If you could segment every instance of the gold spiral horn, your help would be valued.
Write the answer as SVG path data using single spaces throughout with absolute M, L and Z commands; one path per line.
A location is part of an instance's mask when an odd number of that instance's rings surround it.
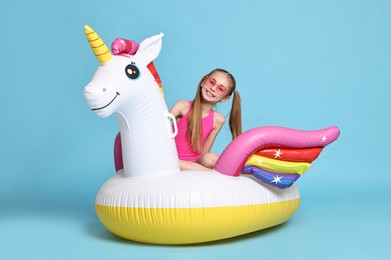
M 87 25 L 85 25 L 84 30 L 85 30 L 85 34 L 90 45 L 95 55 L 101 64 L 103 64 L 109 61 L 112 57 L 112 55 L 110 51 L 106 45 L 96 32 L 90 27 Z

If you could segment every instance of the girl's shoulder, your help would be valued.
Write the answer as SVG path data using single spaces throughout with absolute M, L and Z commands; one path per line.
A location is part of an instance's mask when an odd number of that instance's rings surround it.
M 225 116 L 221 113 L 220 112 L 214 111 L 214 125 L 217 126 L 222 126 L 224 124 L 225 120 Z
M 188 112 L 190 105 L 189 101 L 184 100 L 180 100 L 175 103 L 170 112 L 176 116 L 176 117 L 181 116 L 183 116 Z

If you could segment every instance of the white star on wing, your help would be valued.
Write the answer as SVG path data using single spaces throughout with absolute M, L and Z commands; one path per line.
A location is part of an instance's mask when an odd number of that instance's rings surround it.
M 326 142 L 327 138 L 327 135 L 323 136 L 321 138 L 321 143 Z
M 282 176 L 280 176 L 276 175 L 278 176 L 273 176 L 274 180 L 272 181 L 271 182 L 271 183 L 275 182 L 277 184 L 281 182 L 281 180 Z
M 278 151 L 276 151 L 274 155 L 275 157 L 273 158 L 281 158 L 282 153 L 283 154 L 280 150 L 279 148 Z

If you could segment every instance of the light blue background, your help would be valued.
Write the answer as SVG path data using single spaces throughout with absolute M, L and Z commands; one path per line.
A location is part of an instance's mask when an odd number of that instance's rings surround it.
M 389 106 L 391 98 L 391 1 L 369 0 L 228 1 L 224 0 L 172 1 L 102 1 L 70 0 L 64 1 L 1 1 L 0 30 L 1 69 L 0 188 L 0 259 L 38 258 L 43 259 L 106 259 L 110 258 L 143 259 L 194 259 L 218 257 L 222 259 L 383 259 L 389 254 L 390 214 L 390 156 L 391 110 Z M 169 108 L 179 99 L 192 99 L 199 79 L 215 67 L 226 68 L 236 77 L 238 89 L 242 96 L 244 129 L 265 125 L 277 125 L 307 130 L 336 125 L 342 130 L 340 138 L 326 149 L 297 184 L 302 194 L 302 203 L 297 213 L 284 225 L 241 237 L 208 244 L 188 246 L 160 246 L 140 244 L 118 238 L 107 231 L 95 216 L 94 201 L 98 189 L 114 172 L 112 146 L 118 127 L 115 116 L 102 120 L 89 110 L 82 97 L 83 87 L 89 82 L 98 64 L 85 38 L 83 28 L 86 23 L 92 26 L 108 44 L 119 36 L 139 41 L 161 31 L 165 33 L 162 52 L 155 63 L 162 79 Z M 225 125 L 215 144 L 214 151 L 220 153 L 229 141 L 229 128 Z M 230 104 L 221 104 L 218 109 L 226 114 Z

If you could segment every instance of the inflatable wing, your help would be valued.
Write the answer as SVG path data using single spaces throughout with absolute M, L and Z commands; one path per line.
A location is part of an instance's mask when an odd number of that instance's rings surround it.
M 323 148 L 337 139 L 340 133 L 337 127 L 333 126 L 325 129 L 313 131 L 308 131 L 298 130 L 280 127 L 259 127 L 246 132 L 237 138 L 225 149 L 216 165 L 215 170 L 226 175 L 237 176 L 243 173 L 251 173 L 258 179 L 265 183 L 282 189 L 290 187 L 303 173 L 307 171 L 311 164 L 318 156 L 321 152 Z

